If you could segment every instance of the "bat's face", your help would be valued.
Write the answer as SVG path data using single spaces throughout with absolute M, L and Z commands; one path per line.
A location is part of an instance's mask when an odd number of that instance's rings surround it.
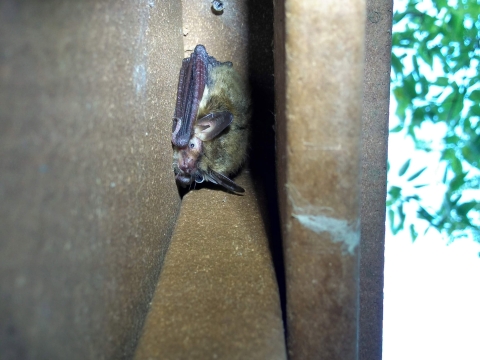
M 201 183 L 206 179 L 223 185 L 223 182 L 219 182 L 212 178 L 213 172 L 200 165 L 202 160 L 205 144 L 219 135 L 225 128 L 229 126 L 233 119 L 232 114 L 227 111 L 218 111 L 220 112 L 210 113 L 200 119 L 195 120 L 193 128 L 193 134 L 190 138 L 186 146 L 181 146 L 173 145 L 174 153 L 174 169 L 177 182 L 182 186 L 186 186 L 194 182 Z
M 187 146 L 182 148 L 174 147 L 174 168 L 176 181 L 183 186 L 189 185 L 195 181 L 199 183 L 204 182 L 204 177 L 201 170 L 199 169 L 198 165 L 201 158 L 203 143 L 201 140 L 194 136 L 190 140 Z

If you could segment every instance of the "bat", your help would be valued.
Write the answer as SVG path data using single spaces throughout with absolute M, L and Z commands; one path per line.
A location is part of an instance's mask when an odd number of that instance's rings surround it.
M 232 192 L 239 194 L 244 193 L 244 189 L 228 177 L 237 173 L 246 160 L 250 128 L 250 114 L 251 110 L 250 97 L 245 83 L 233 67 L 232 62 L 220 62 L 208 54 L 203 45 L 197 45 L 190 57 L 183 59 L 179 77 L 176 105 L 172 127 L 173 165 L 176 181 L 180 186 L 185 187 L 194 183 L 200 183 L 207 181 L 217 184 Z

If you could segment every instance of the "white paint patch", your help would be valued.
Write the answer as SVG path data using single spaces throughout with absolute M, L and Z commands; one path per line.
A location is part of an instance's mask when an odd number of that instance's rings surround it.
M 337 242 L 343 242 L 347 250 L 351 254 L 353 254 L 355 249 L 359 244 L 360 238 L 359 230 L 357 224 L 351 224 L 349 225 L 347 221 L 321 215 L 302 215 L 292 214 L 302 225 L 318 234 L 326 232 L 330 234 L 332 241 Z
M 287 193 L 293 208 L 292 216 L 298 220 L 303 226 L 318 234 L 325 233 L 329 234 L 332 241 L 336 243 L 343 243 L 345 252 L 346 251 L 353 256 L 355 249 L 360 244 L 360 224 L 359 219 L 349 222 L 344 219 L 338 219 L 331 216 L 326 216 L 334 213 L 333 209 L 326 207 L 313 205 L 304 199 L 296 188 L 291 185 L 286 185 Z

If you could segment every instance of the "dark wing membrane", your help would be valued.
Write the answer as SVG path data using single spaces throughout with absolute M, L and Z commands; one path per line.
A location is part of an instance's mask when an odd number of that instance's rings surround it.
M 177 99 L 175 111 L 175 118 L 181 118 L 184 112 L 186 96 L 184 98 L 184 87 L 189 85 L 186 83 L 190 80 L 191 66 L 191 57 L 188 58 L 184 58 L 182 62 L 182 66 L 180 70 L 178 85 L 177 92 Z
M 210 169 L 206 177 L 211 181 L 217 184 L 222 186 L 227 189 L 235 193 L 239 193 L 241 194 L 245 193 L 245 190 L 230 179 L 224 175 L 215 171 Z
M 194 51 L 189 58 L 183 60 L 179 76 L 179 80 L 177 92 L 177 98 L 174 121 L 174 127 L 172 133 L 172 143 L 178 147 L 183 147 L 187 146 L 193 131 L 193 125 L 196 119 L 200 102 L 203 95 L 208 75 L 207 72 L 207 65 L 210 59 L 203 45 L 197 45 Z
M 183 59 L 182 66 L 180 71 L 177 92 L 177 98 L 175 112 L 173 120 L 172 135 L 172 141 L 175 145 L 177 137 L 181 135 L 181 133 L 185 133 L 185 129 L 186 121 L 183 121 L 186 109 L 188 98 L 188 89 L 190 85 L 192 69 L 192 55 L 191 57 Z
M 185 105 L 184 103 L 184 99 L 183 95 L 184 85 L 189 79 L 187 75 L 191 70 L 190 62 L 191 56 L 189 58 L 183 59 L 182 63 L 182 67 L 180 70 L 180 74 L 178 78 L 177 99 L 177 103 L 175 107 L 175 118 L 182 117 Z

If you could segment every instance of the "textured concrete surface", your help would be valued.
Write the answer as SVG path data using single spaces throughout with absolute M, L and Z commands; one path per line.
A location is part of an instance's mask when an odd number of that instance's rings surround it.
M 94 2 L 1 0 L 0 7 L 0 359 L 119 359 L 131 357 L 136 345 L 179 209 L 180 201 L 171 169 L 170 131 L 178 74 L 178 65 L 183 58 L 180 3 L 150 0 L 133 2 L 108 0 Z
M 390 86 L 391 33 L 392 13 L 392 0 L 367 0 L 364 90 L 364 99 L 362 133 L 362 177 L 361 186 L 362 192 L 361 205 L 360 290 L 360 316 L 359 359 L 364 360 L 380 360 L 382 356 L 383 291 L 384 251 L 385 217 L 387 143 L 388 135 L 388 121 Z
M 321 2 L 288 0 L 276 3 L 276 29 L 284 27 L 284 32 L 278 32 L 275 37 L 275 60 L 278 148 L 279 198 L 284 242 L 287 296 L 288 351 L 290 359 L 356 359 L 358 355 L 358 259 L 360 232 L 359 214 L 360 186 L 360 133 L 361 129 L 365 12 L 365 4 L 361 1 L 339 2 L 331 1 Z
M 249 174 L 245 173 L 236 181 L 246 189 L 246 196 L 238 196 L 218 190 L 204 189 L 188 193 L 183 200 L 180 214 L 154 297 L 143 335 L 136 354 L 137 359 L 286 359 L 286 354 L 278 290 L 265 228 L 258 204 L 261 200 L 256 197 Z

